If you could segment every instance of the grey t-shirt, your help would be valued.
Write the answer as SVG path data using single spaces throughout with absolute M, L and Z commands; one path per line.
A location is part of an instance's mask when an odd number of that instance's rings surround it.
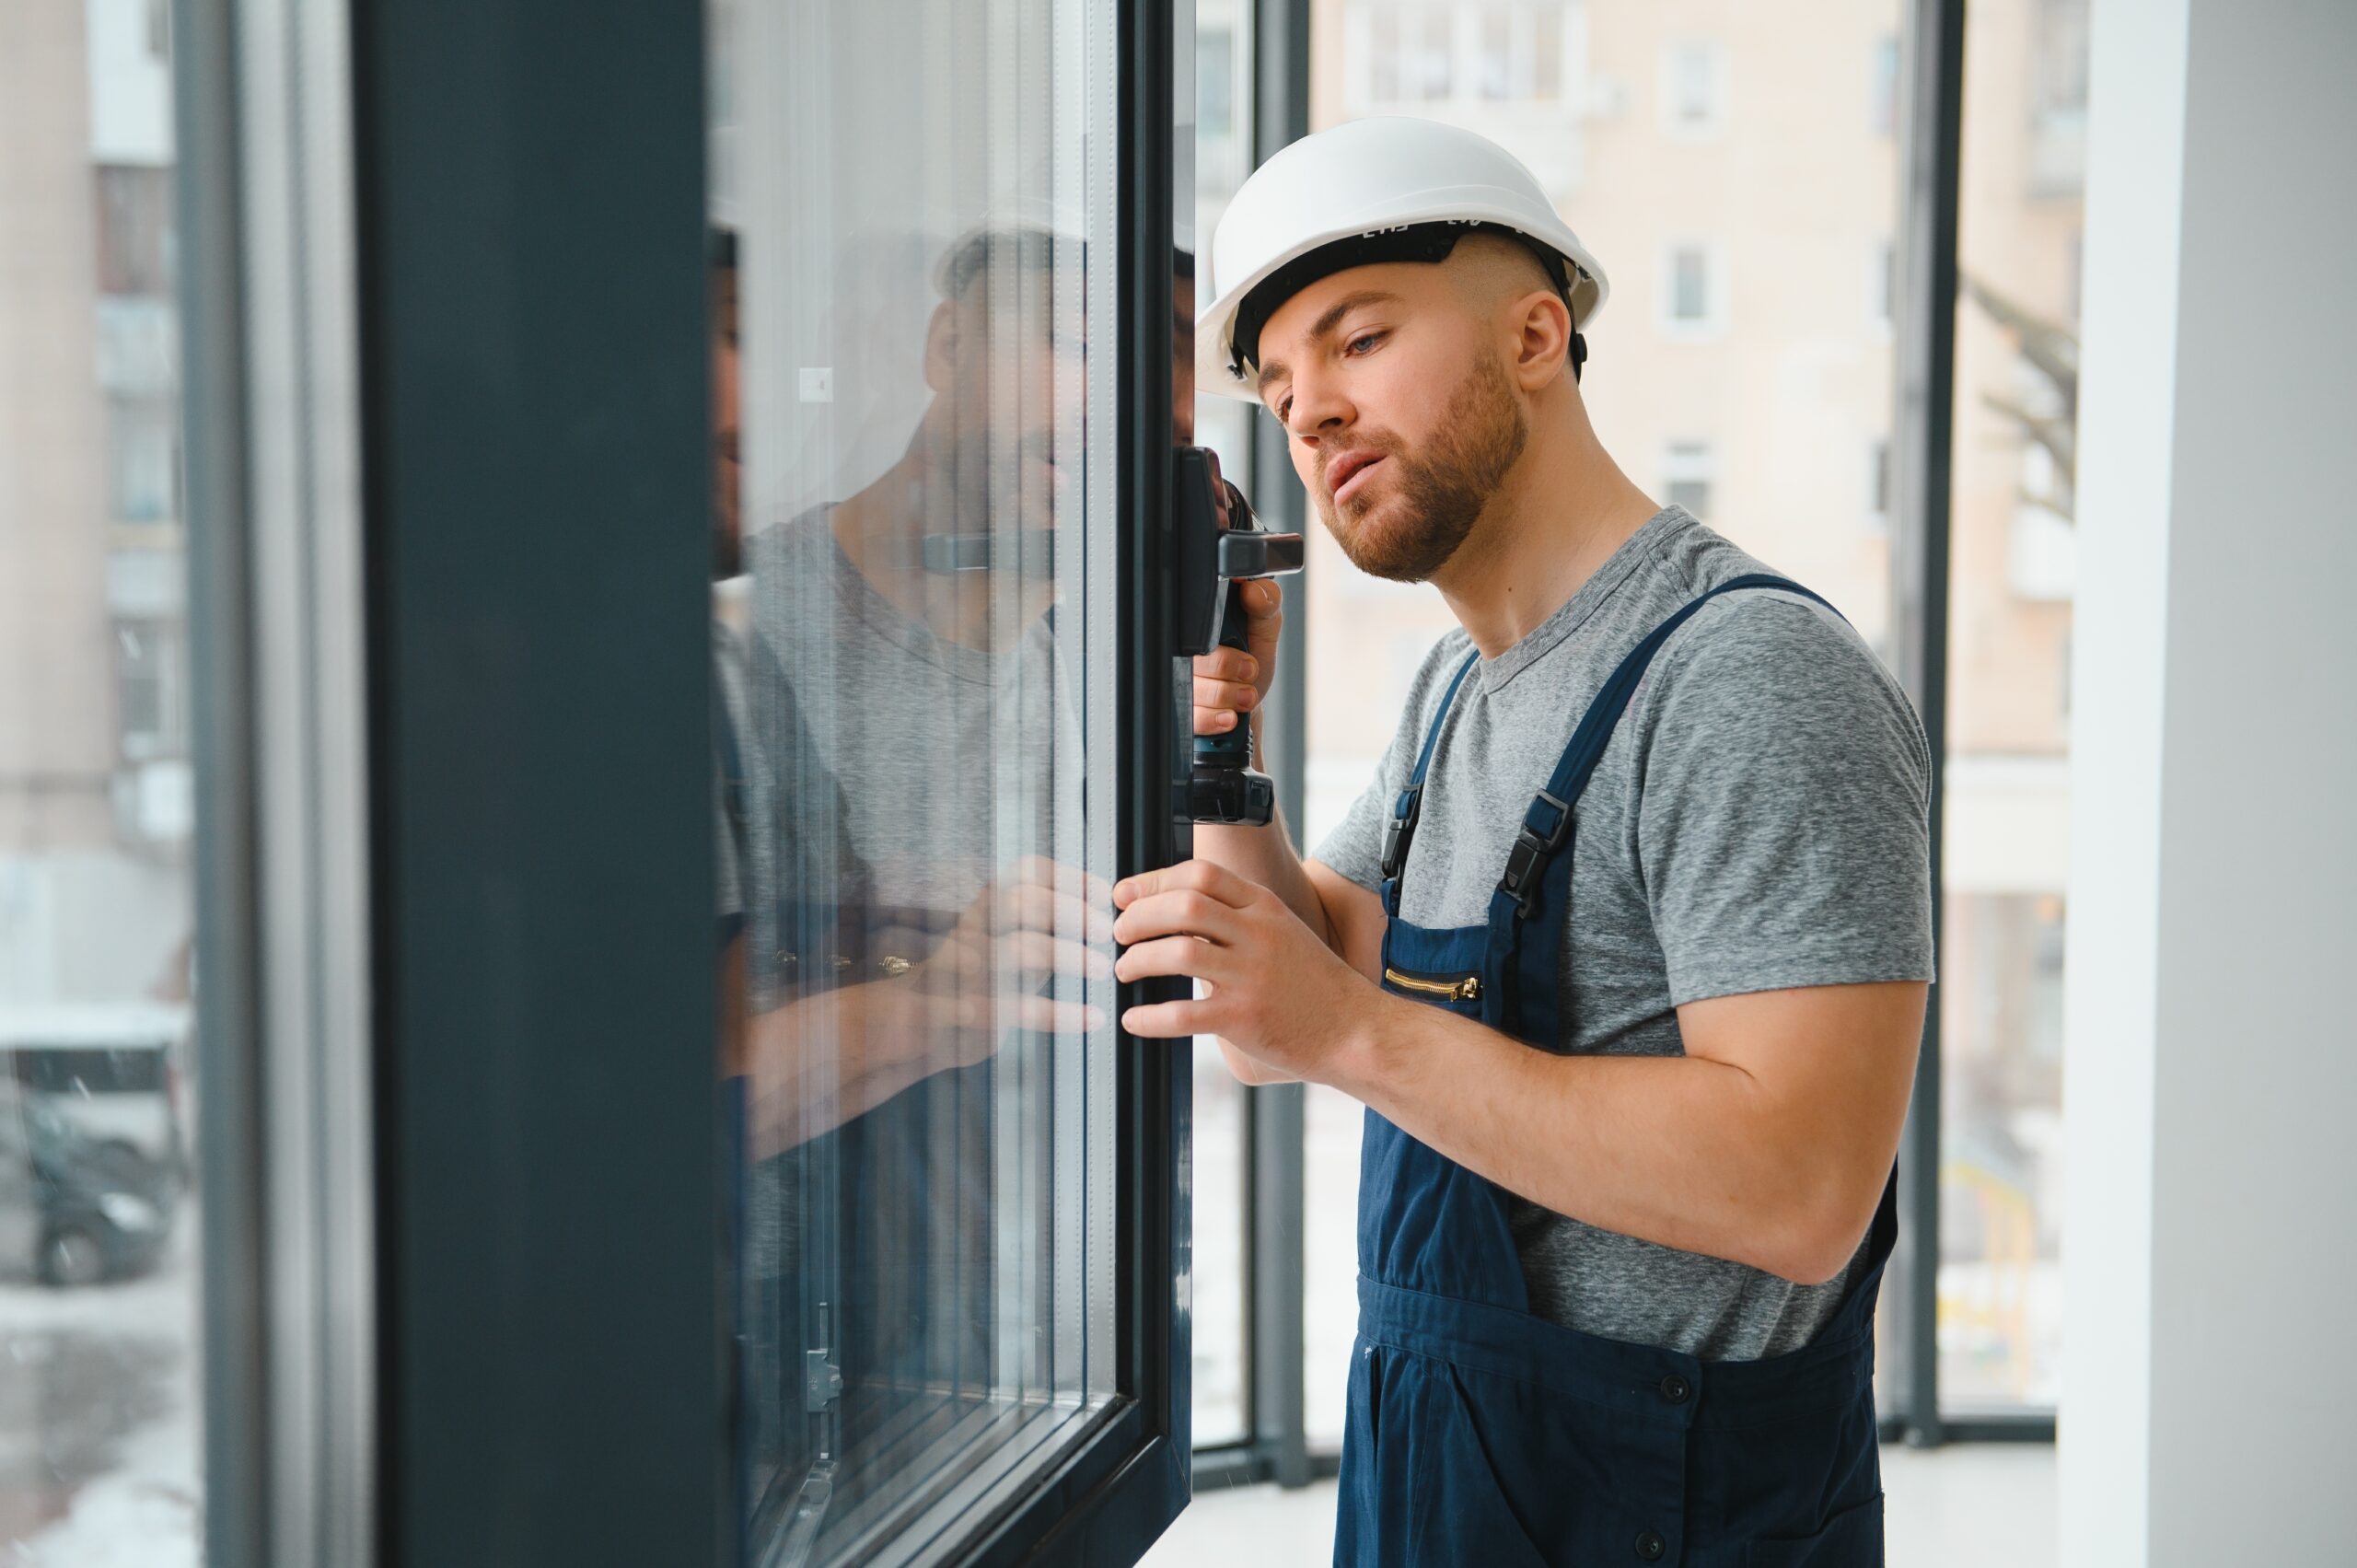
M 751 630 L 741 637 L 714 623 L 717 773 L 718 913 L 745 916 L 757 950 L 776 944 L 761 927 L 778 899 L 841 902 L 915 916 L 936 929 L 954 920 L 993 877 L 1032 854 L 1076 865 L 1086 862 L 1081 739 L 1075 696 L 1050 621 L 1033 621 L 1003 650 L 976 649 L 942 639 L 885 601 L 838 546 L 822 506 L 747 540 Z M 733 765 L 740 777 L 732 801 L 724 778 Z M 930 946 L 921 935 L 903 945 L 912 955 Z
M 1860 637 L 1835 614 L 1791 593 L 1748 589 L 1713 600 L 1666 641 L 1636 690 L 1576 809 L 1571 904 L 1560 973 L 1569 1014 L 1559 1049 L 1566 1053 L 1682 1054 L 1676 1006 L 1707 997 L 1793 987 L 1931 979 L 1927 748 L 1911 704 Z M 1543 785 L 1588 703 L 1621 657 L 1661 621 L 1718 582 L 1768 568 L 1674 505 L 1647 521 L 1552 617 L 1464 681 L 1434 754 L 1403 881 L 1401 918 L 1427 928 L 1480 923 L 1531 795 Z M 1719 1360 L 1756 1359 L 1804 1347 L 1830 1316 L 1864 1265 L 1864 1239 L 1841 1275 L 1817 1287 L 1601 1229 L 1515 1198 L 1511 1218 L 1534 1312 L 1583 1331 Z M 1472 648 L 1462 631 L 1446 634 L 1424 662 L 1378 776 L 1316 856 L 1360 886 L 1379 889 L 1383 831 L 1449 679 Z
M 865 867 L 876 903 L 955 918 L 994 877 L 1028 855 L 1086 862 L 1081 739 L 1075 698 L 1051 626 L 1045 618 L 1030 622 L 1002 649 L 977 649 L 940 637 L 886 601 L 842 552 L 830 525 L 830 508 L 819 508 L 747 540 L 756 648 L 772 658 L 796 703 L 795 734 L 839 791 L 843 820 L 824 824 Z M 806 834 L 811 829 L 811 802 L 781 802 Z M 774 721 L 755 699 L 755 726 L 775 748 Z

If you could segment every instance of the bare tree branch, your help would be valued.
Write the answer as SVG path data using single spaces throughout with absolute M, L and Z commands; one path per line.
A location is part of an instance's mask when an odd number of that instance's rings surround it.
M 2024 499 L 2074 520 L 2077 396 L 2080 344 L 2068 328 L 2041 317 L 1980 280 L 1968 275 L 1962 280 L 1966 293 L 1991 319 L 2014 335 L 2023 362 L 2038 372 L 2052 393 L 2053 411 L 2034 409 L 2016 397 L 1984 391 L 1983 404 L 2011 421 L 2021 437 L 2044 448 L 2053 461 L 2051 490 L 2041 495 L 2024 494 Z

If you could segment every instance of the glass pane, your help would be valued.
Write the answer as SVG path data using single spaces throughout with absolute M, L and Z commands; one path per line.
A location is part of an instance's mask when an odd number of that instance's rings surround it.
M 1712 43 L 1682 40 L 1672 44 L 1665 60 L 1663 81 L 1665 118 L 1671 130 L 1691 132 L 1711 128 L 1719 119 L 1719 53 Z
M 1446 105 L 1447 118 L 1504 144 L 1527 164 L 1612 278 L 1612 297 L 1591 329 L 1584 399 L 1604 446 L 1655 500 L 1684 502 L 1737 545 L 1829 597 L 1877 649 L 1887 646 L 1890 549 L 1872 477 L 1892 408 L 1890 336 L 1869 297 L 1867 259 L 1894 233 L 1898 145 L 1875 123 L 1873 61 L 1899 26 L 1896 0 L 1842 8 L 1798 47 L 1771 7 L 1724 7 L 1698 32 L 1690 10 L 1631 0 L 1531 6 L 1534 70 L 1526 97 L 1495 105 L 1466 95 Z M 1309 842 L 1316 845 L 1375 773 L 1421 656 L 1454 621 L 1434 591 L 1376 582 L 1354 571 L 1321 529 L 1313 530 L 1307 574 Z M 1345 1362 L 1356 1315 L 1353 1286 L 1358 1110 L 1340 1095 L 1309 1093 L 1306 1342 L 1310 1433 L 1329 1446 L 1341 1436 Z M 1697 144 L 1634 103 L 1661 75 L 1674 48 L 1700 108 L 1728 120 L 1726 137 Z M 1313 75 L 1330 80 L 1354 15 L 1380 15 L 1377 0 L 1328 0 L 1313 12 Z M 1772 200 L 1746 172 L 1759 159 L 1811 172 L 1803 186 L 1779 185 Z M 1736 104 L 1726 84 L 1772 80 L 1777 91 Z
M 1193 1444 L 1200 1448 L 1243 1441 L 1250 1435 L 1246 1283 L 1248 1267 L 1247 1144 L 1244 1091 L 1229 1073 L 1213 1038 L 1194 1043 Z M 1190 226 L 1181 222 L 1181 249 L 1204 248 L 1229 197 L 1250 171 L 1253 146 L 1252 42 L 1258 12 L 1251 0 L 1197 0 L 1197 118 Z M 1251 468 L 1249 409 L 1231 399 L 1192 393 L 1191 371 L 1195 263 L 1191 261 L 1178 285 L 1176 306 L 1182 343 L 1177 364 L 1185 367 L 1178 438 L 1213 448 L 1225 474 L 1248 482 Z
M 742 1436 L 749 1550 L 761 1562 L 895 1562 L 933 1558 L 1086 1432 L 1113 1395 L 1113 1072 L 1108 877 L 1114 845 L 1112 497 L 1113 87 L 1110 0 L 833 0 L 784 6 L 717 3 L 714 235 L 716 469 L 715 619 L 722 958 L 735 1001 L 722 1051 L 743 1174 L 733 1240 L 747 1407 Z
M 10 122 L 0 141 L 0 224 L 9 261 L 0 289 L 0 1560 L 35 1563 L 134 1562 L 164 1568 L 198 1562 L 203 1504 L 196 1374 L 198 1214 L 188 1181 L 191 1082 L 192 775 L 186 708 L 186 579 L 180 491 L 169 66 L 163 6 L 110 3 L 0 6 L 0 95 Z
M 2068 675 L 2074 568 L 2073 499 L 2087 30 L 2086 0 L 2017 0 L 1972 11 L 1965 64 L 1955 421 L 1943 996 L 1942 1236 L 1938 1289 L 1940 1389 L 1946 1412 L 2051 1407 L 2057 1400 L 2061 1330 L 2061 1037 L 2071 702 Z
M 1692 247 L 1679 247 L 1673 251 L 1673 270 L 1671 316 L 1680 323 L 1698 323 L 1707 320 L 1710 315 L 1708 293 L 1708 257 L 1701 249 Z

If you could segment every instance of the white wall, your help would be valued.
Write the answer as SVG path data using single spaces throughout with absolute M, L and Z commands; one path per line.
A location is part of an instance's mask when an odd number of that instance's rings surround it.
M 2332 0 L 2096 0 L 2087 221 L 2070 994 L 2068 1350 L 2061 1422 L 2061 1561 L 2075 1564 L 2336 1563 L 2357 1561 L 2356 1349 L 2346 1328 L 2357 1290 L 2357 1010 L 2347 992 L 2357 952 L 2357 444 L 2347 428 L 2357 350 L 2357 299 L 2346 281 L 2357 230 L 2344 154 L 2357 143 L 2357 7 Z

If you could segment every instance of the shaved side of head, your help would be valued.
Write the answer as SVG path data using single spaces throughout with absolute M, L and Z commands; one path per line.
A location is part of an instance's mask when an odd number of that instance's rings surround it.
M 1484 314 L 1501 304 L 1534 293 L 1555 293 L 1555 285 L 1538 258 L 1524 243 L 1501 234 L 1477 232 L 1461 238 L 1442 266 L 1467 302 Z
M 1442 264 L 1444 273 L 1473 320 L 1502 326 L 1501 311 L 1514 309 L 1516 331 L 1527 319 L 1527 304 L 1535 294 L 1562 301 L 1562 295 L 1545 265 L 1527 244 L 1498 232 L 1477 232 L 1465 237 Z M 1568 355 L 1563 362 L 1563 374 L 1575 383 L 1577 368 Z

